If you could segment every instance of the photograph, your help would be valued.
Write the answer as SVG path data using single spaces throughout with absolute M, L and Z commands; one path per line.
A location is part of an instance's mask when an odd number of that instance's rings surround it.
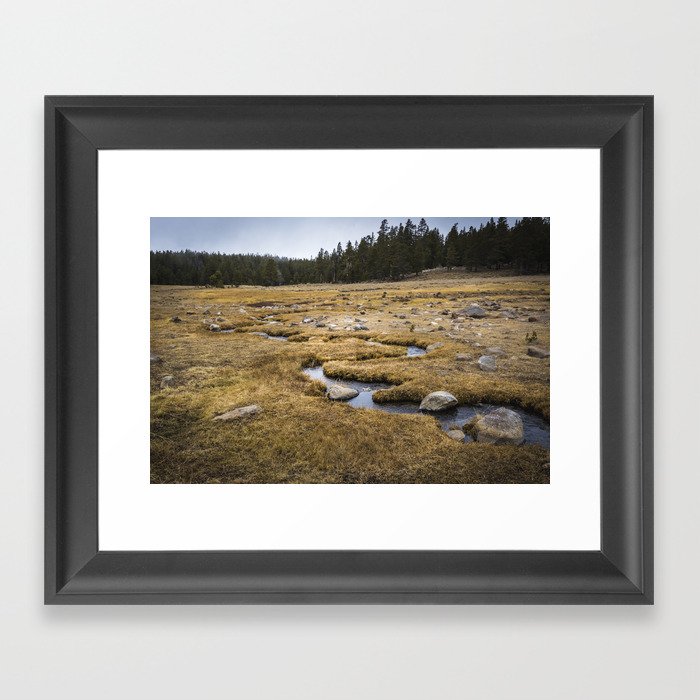
M 150 483 L 155 484 L 550 484 L 550 218 L 545 216 L 401 217 L 151 217 L 150 222 Z

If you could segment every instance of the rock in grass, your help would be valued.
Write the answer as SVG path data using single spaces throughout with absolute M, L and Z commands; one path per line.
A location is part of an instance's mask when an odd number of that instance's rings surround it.
M 504 356 L 507 354 L 502 348 L 498 347 L 487 347 L 486 349 L 486 353 L 490 355 L 499 356 Z
M 332 385 L 327 392 L 327 396 L 330 400 L 339 401 L 346 401 L 356 397 L 359 393 L 357 390 L 339 385 Z
M 446 435 L 450 438 L 457 441 L 464 442 L 465 438 L 465 434 L 462 430 L 454 429 L 452 430 L 446 431 Z
M 353 329 L 356 331 L 366 331 L 370 329 L 365 325 L 360 323 L 359 323 L 355 325 L 354 324 Z
M 174 376 L 170 375 L 167 375 L 161 378 L 160 386 L 161 388 L 162 389 L 173 386 L 175 384 L 175 380 Z
M 436 391 L 438 392 L 433 392 L 424 397 L 419 407 L 420 411 L 438 412 L 446 410 L 457 406 L 458 400 L 451 393 L 444 391 Z
M 178 323 L 182 322 L 182 319 L 178 316 L 174 316 L 169 320 L 174 323 Z
M 483 355 L 478 359 L 477 363 L 479 367 L 482 371 L 492 372 L 496 371 L 496 358 L 492 355 Z
M 465 316 L 472 318 L 481 318 L 486 316 L 486 311 L 481 307 L 477 305 L 472 305 L 461 312 Z
M 216 421 L 228 422 L 254 416 L 260 413 L 262 409 L 259 405 L 254 404 L 240 407 L 239 407 L 215 417 L 213 420 Z
M 498 445 L 520 445 L 524 440 L 524 431 L 522 419 L 517 413 L 509 409 L 501 407 L 490 412 L 476 421 L 471 429 L 475 436 L 477 442 Z
M 550 355 L 549 351 L 541 347 L 532 345 L 534 346 L 528 346 L 527 353 L 529 356 L 537 358 L 542 359 L 548 358 Z
M 209 330 L 212 332 L 218 332 L 222 329 L 221 328 L 218 324 L 213 323 L 209 325 Z
M 468 354 L 464 353 L 457 353 L 455 357 L 456 360 L 461 362 L 466 361 L 472 360 L 472 356 Z
M 159 356 L 151 353 L 150 358 L 150 364 L 158 364 L 163 362 L 162 358 Z

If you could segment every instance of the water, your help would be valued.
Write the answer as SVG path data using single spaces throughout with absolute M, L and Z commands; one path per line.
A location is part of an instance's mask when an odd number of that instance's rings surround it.
M 287 336 L 277 336 L 269 335 L 265 333 L 260 333 L 261 337 L 263 337 L 271 340 L 286 341 L 289 339 Z
M 338 380 L 327 377 L 322 367 L 303 368 L 304 373 L 312 379 L 321 381 L 328 387 L 337 384 L 355 389 L 359 392 L 358 396 L 344 403 L 355 408 L 363 408 L 398 414 L 420 414 L 418 404 L 405 402 L 399 403 L 376 403 L 373 399 L 374 392 L 380 389 L 391 388 L 391 384 L 371 382 L 363 382 L 352 380 Z M 462 405 L 450 410 L 438 413 L 424 414 L 433 416 L 438 422 L 442 430 L 446 431 L 456 425 L 460 427 L 478 413 L 483 415 L 499 406 L 488 404 L 478 404 L 476 405 Z M 507 408 L 516 412 L 523 421 L 525 444 L 537 444 L 549 449 L 549 424 L 540 417 L 517 408 L 509 406 Z M 466 436 L 467 441 L 472 439 Z
M 417 346 L 411 345 L 407 347 L 407 356 L 411 357 L 414 356 L 421 356 L 426 354 L 426 350 Z
M 355 408 L 373 408 L 381 410 L 382 404 L 378 404 L 373 401 L 372 396 L 375 390 L 389 388 L 391 384 L 362 382 L 351 380 L 334 380 L 326 376 L 322 367 L 307 368 L 303 369 L 303 372 L 312 379 L 322 381 L 327 387 L 338 384 L 357 390 L 359 392 L 358 396 L 348 401 L 342 402 Z
M 278 336 L 270 335 L 266 333 L 262 332 L 253 332 L 250 334 L 259 336 L 268 339 L 274 340 L 287 341 L 289 337 L 283 336 Z M 219 331 L 222 333 L 233 333 L 238 332 L 234 329 L 230 330 L 225 330 Z

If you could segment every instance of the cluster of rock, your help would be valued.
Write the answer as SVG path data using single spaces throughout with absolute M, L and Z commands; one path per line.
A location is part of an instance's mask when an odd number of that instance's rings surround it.
M 319 317 L 314 317 L 308 316 L 303 318 L 301 322 L 303 324 L 312 325 L 316 328 L 327 328 L 332 331 L 342 328 L 343 330 L 354 331 L 366 331 L 370 329 L 366 324 L 357 318 L 346 317 L 341 320 L 344 326 L 334 323 L 328 321 L 328 317 L 323 315 Z M 360 315 L 364 315 L 367 313 L 363 310 L 359 310 Z M 289 322 L 290 326 L 299 325 L 295 322 Z
M 456 428 L 447 431 L 447 437 L 460 441 L 464 441 L 466 431 L 478 442 L 499 445 L 521 445 L 524 440 L 524 428 L 522 419 L 515 411 L 502 407 L 493 410 L 483 416 L 478 416 L 460 429 Z M 446 411 L 458 405 L 458 398 L 446 391 L 435 391 L 424 397 L 420 405 L 419 410 L 431 413 Z

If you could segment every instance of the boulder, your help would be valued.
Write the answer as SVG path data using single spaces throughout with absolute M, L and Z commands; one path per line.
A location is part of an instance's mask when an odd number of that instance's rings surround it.
M 442 347 L 443 347 L 444 343 L 440 342 L 436 342 L 431 344 L 426 347 L 426 351 L 430 351 L 438 349 Z
M 458 429 L 451 429 L 453 430 L 446 431 L 446 435 L 450 438 L 457 441 L 464 442 L 465 438 L 465 435 L 463 431 Z
M 550 355 L 549 351 L 539 346 L 530 345 L 527 350 L 527 354 L 532 357 L 543 359 L 548 358 Z
M 476 421 L 471 428 L 477 442 L 499 445 L 521 445 L 524 440 L 524 431 L 522 419 L 517 413 L 509 409 L 501 407 L 490 412 Z
M 357 390 L 339 385 L 332 385 L 327 391 L 327 396 L 330 400 L 339 401 L 346 401 L 355 398 L 359 393 Z
M 481 318 L 486 316 L 486 311 L 481 307 L 477 305 L 472 305 L 464 310 L 460 313 L 471 318 Z
M 419 407 L 420 411 L 438 412 L 450 409 L 458 405 L 458 400 L 451 393 L 444 391 L 437 391 L 431 393 L 424 397 Z
M 479 367 L 482 371 L 493 372 L 497 370 L 496 364 L 496 360 L 495 356 L 491 355 L 484 355 L 479 358 L 477 363 Z
M 236 408 L 212 418 L 216 421 L 228 422 L 254 416 L 260 413 L 262 409 L 259 405 L 254 404 Z
M 167 375 L 161 378 L 160 386 L 161 388 L 162 389 L 173 386 L 175 384 L 175 380 L 174 376 L 170 375 Z

